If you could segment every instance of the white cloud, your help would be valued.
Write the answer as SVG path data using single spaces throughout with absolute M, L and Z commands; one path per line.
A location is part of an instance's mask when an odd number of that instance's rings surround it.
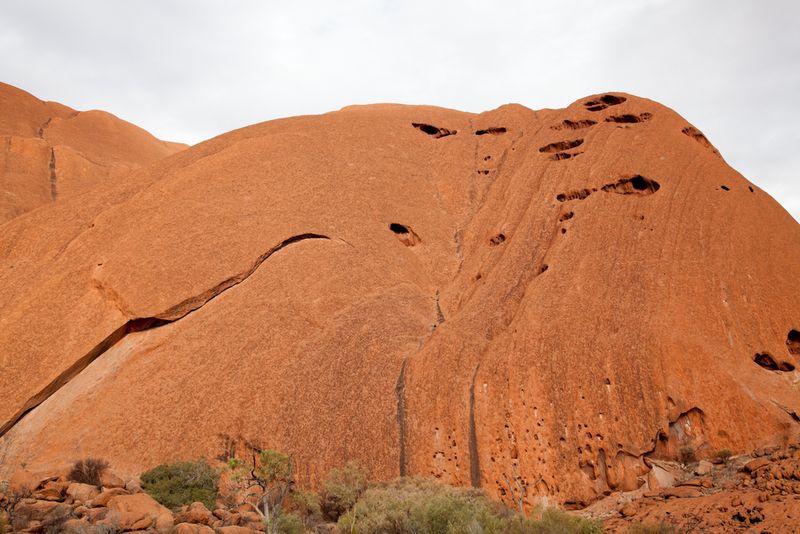
M 422 103 L 480 112 L 511 101 L 533 108 L 562 107 L 587 94 L 617 89 L 652 98 L 672 107 L 705 132 L 732 165 L 779 200 L 799 220 L 800 192 L 794 175 L 800 165 L 797 100 L 800 89 L 800 33 L 792 26 L 800 17 L 800 3 L 793 0 L 737 1 L 645 0 L 532 2 L 420 1 L 283 2 L 247 0 L 223 1 L 156 1 L 84 0 L 80 2 L 30 0 L 5 2 L 0 19 L 0 69 L 4 80 L 46 99 L 58 100 L 79 109 L 104 108 L 166 139 L 195 142 L 240 126 L 284 116 L 330 111 L 354 103 L 387 102 Z

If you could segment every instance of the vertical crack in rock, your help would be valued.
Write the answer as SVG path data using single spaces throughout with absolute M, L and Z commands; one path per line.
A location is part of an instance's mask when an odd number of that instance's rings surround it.
M 54 147 L 51 147 L 50 154 L 49 169 L 49 173 L 50 195 L 52 200 L 57 200 L 57 185 L 56 166 L 56 162 L 54 150 Z
M 396 415 L 398 427 L 399 447 L 399 476 L 406 476 L 407 472 L 406 451 L 405 418 L 405 373 L 408 358 L 406 357 L 402 361 L 398 378 L 395 389 L 396 401 Z
M 130 333 L 144 331 L 174 322 L 199 309 L 220 294 L 248 278 L 268 258 L 285 247 L 306 239 L 323 239 L 327 240 L 331 238 L 319 234 L 307 233 L 290 237 L 260 256 L 251 268 L 220 283 L 198 296 L 190 298 L 162 313 L 152 317 L 132 319 L 113 331 L 88 352 L 63 371 L 40 391 L 26 401 L 23 406 L 0 427 L 0 438 L 8 432 L 30 412 L 71 381 L 95 360 Z
M 476 377 L 479 369 L 478 363 L 473 374 L 469 392 L 469 448 L 471 485 L 476 488 L 479 488 L 481 484 L 480 477 L 480 467 L 478 455 L 477 436 L 475 420 L 475 394 L 474 390 Z
M 51 117 L 46 120 L 46 122 L 42 124 L 38 130 L 37 134 L 39 138 L 44 138 L 44 133 L 47 128 L 51 122 L 52 121 L 52 117 Z
M 437 289 L 435 296 L 435 303 L 436 307 L 437 319 L 436 325 L 442 324 L 445 320 L 440 304 L 440 293 Z

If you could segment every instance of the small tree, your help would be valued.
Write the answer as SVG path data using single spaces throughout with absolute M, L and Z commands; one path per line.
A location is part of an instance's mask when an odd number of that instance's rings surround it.
M 267 534 L 277 534 L 281 531 L 283 504 L 294 485 L 293 474 L 293 462 L 291 456 L 271 449 L 261 450 L 252 445 L 248 445 L 250 458 L 246 461 L 236 457 L 231 458 L 228 463 L 228 467 L 231 473 L 231 481 L 237 494 L 243 498 L 242 503 L 250 505 L 261 517 L 266 529 Z
M 725 448 L 716 452 L 715 457 L 723 463 L 727 464 L 730 459 L 732 455 L 732 451 L 729 449 Z
M 72 481 L 97 486 L 101 486 L 101 478 L 103 474 L 109 467 L 109 463 L 103 459 L 97 458 L 86 458 L 75 462 L 67 476 L 68 479 Z
M 350 510 L 356 502 L 367 489 L 367 472 L 360 464 L 354 461 L 350 461 L 342 468 L 335 468 L 330 471 L 323 484 L 322 498 L 322 509 L 329 518 L 335 521 L 343 514 Z

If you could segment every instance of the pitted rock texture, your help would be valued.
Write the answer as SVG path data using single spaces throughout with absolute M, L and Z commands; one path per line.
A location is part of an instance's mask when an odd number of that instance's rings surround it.
M 96 110 L 80 112 L 58 103 L 42 101 L 30 94 L 7 84 L 0 83 L 0 142 L 3 148 L 0 152 L 0 224 L 30 210 L 62 198 L 76 196 L 96 186 L 101 182 L 118 180 L 132 169 L 145 165 L 186 148 L 183 144 L 160 141 L 145 131 L 108 113 Z
M 798 367 L 795 334 L 800 327 L 800 228 L 785 210 L 726 164 L 700 132 L 667 107 L 632 95 L 608 94 L 584 98 L 565 109 L 535 111 L 513 104 L 480 115 L 424 106 L 354 106 L 328 114 L 271 121 L 230 132 L 126 175 L 125 179 L 24 215 L 0 227 L 0 434 L 0 475 L 21 465 L 54 468 L 82 456 L 101 456 L 131 475 L 162 462 L 219 454 L 222 435 L 293 453 L 300 482 L 314 484 L 331 468 L 357 458 L 380 480 L 419 473 L 453 484 L 481 486 L 492 496 L 531 506 L 543 498 L 581 507 L 612 491 L 636 490 L 654 479 L 651 460 L 675 459 L 689 446 L 702 458 L 724 447 L 740 452 L 798 436 L 798 372 L 764 368 L 753 357 L 764 352 Z

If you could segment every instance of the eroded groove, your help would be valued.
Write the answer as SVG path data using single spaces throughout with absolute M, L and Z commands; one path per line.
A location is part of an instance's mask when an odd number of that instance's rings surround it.
M 56 163 L 54 149 L 55 148 L 51 147 L 50 153 L 49 170 L 49 174 L 50 194 L 52 200 L 56 200 L 57 196 L 57 186 Z
M 476 377 L 479 369 L 479 365 L 477 365 L 473 374 L 469 392 L 469 437 L 470 475 L 472 487 L 478 488 L 481 486 L 480 475 L 480 466 L 478 454 L 477 437 L 475 418 L 475 394 L 474 390 Z
M 290 237 L 261 255 L 250 269 L 226 280 L 198 296 L 190 298 L 164 312 L 153 317 L 131 319 L 107 336 L 87 353 L 71 365 L 25 403 L 22 408 L 0 427 L 0 437 L 6 434 L 29 413 L 72 380 L 95 360 L 130 333 L 143 331 L 159 327 L 174 322 L 199 309 L 220 294 L 248 278 L 268 258 L 285 247 L 306 239 L 331 239 L 321 234 L 306 233 Z
M 404 394 L 405 384 L 405 372 L 408 358 L 404 358 L 402 362 L 395 390 L 396 400 L 396 415 L 398 427 L 399 445 L 399 472 L 401 477 L 407 475 L 407 470 L 405 440 L 405 398 Z
M 450 130 L 446 128 L 442 128 L 434 126 L 429 124 L 423 123 L 412 123 L 412 126 L 429 135 L 435 138 L 439 138 L 451 135 L 454 135 L 458 132 L 455 130 Z
M 590 127 L 597 124 L 597 121 L 589 119 L 573 121 L 568 119 L 559 124 L 550 127 L 551 129 L 556 130 L 568 129 L 573 130 L 581 129 Z
M 324 235 L 311 233 L 307 233 L 290 237 L 261 255 L 248 270 L 225 280 L 208 290 L 199 295 L 187 299 L 163 312 L 156 315 L 155 318 L 169 321 L 173 321 L 181 318 L 212 300 L 221 293 L 237 285 L 252 275 L 255 271 L 264 261 L 277 252 L 290 245 L 303 240 L 312 239 L 331 239 Z
M 575 139 L 573 140 L 568 140 L 551 143 L 547 145 L 543 146 L 538 149 L 540 153 L 551 153 L 560 152 L 574 148 L 583 144 L 584 140 L 582 139 Z
M 491 135 L 499 135 L 507 132 L 507 129 L 504 127 L 489 127 L 491 128 L 481 129 L 476 131 L 475 134 L 479 136 L 488 134 Z

